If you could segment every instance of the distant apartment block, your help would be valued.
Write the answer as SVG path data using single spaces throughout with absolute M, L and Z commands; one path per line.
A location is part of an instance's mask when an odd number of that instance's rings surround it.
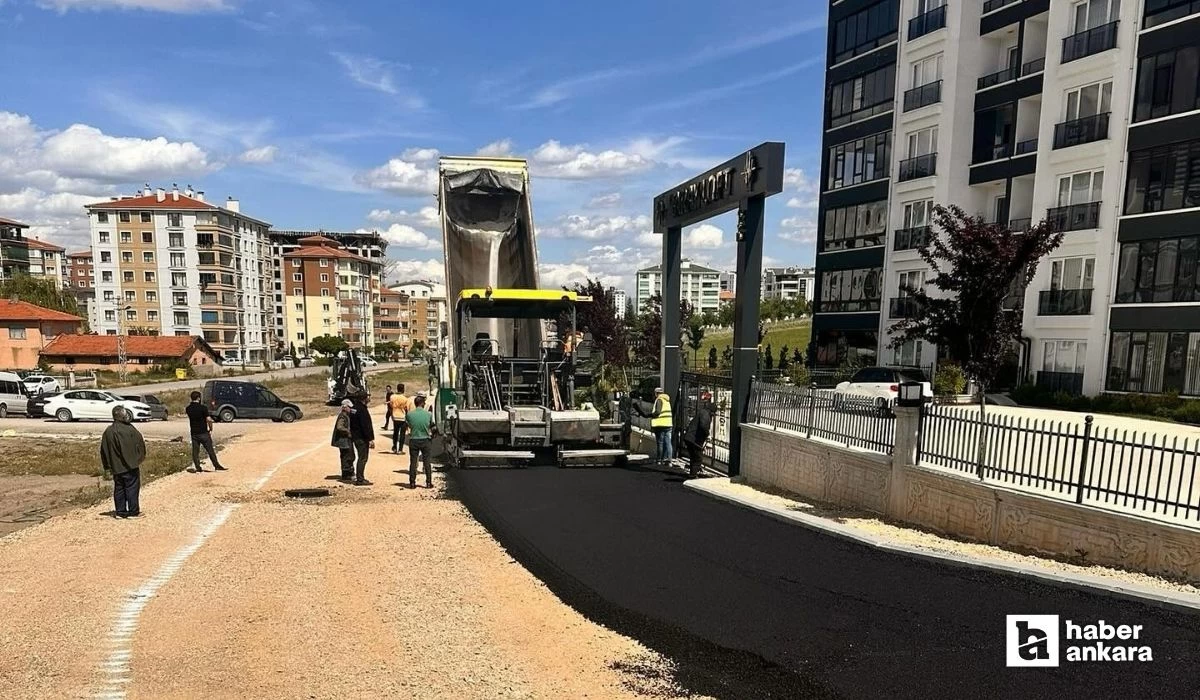
M 447 321 L 448 310 L 445 287 L 440 284 L 429 281 L 409 281 L 394 285 L 389 289 L 394 293 L 400 293 L 409 297 L 411 341 L 421 340 L 427 348 L 441 348 L 441 323 Z
M 614 289 L 612 291 L 612 302 L 617 320 L 624 320 L 626 317 L 627 293 L 622 289 Z
M 681 286 L 680 293 L 681 299 L 687 300 L 698 313 L 718 310 L 720 303 L 720 280 L 722 273 L 718 270 L 701 265 L 685 258 L 681 263 Z M 637 311 L 643 309 L 650 298 L 662 294 L 662 272 L 660 264 L 637 271 L 637 284 L 635 296 L 635 303 Z
M 284 327 L 284 342 L 295 346 L 298 352 L 306 354 L 312 339 L 323 336 L 342 337 L 352 348 L 370 348 L 374 346 L 376 325 L 374 310 L 380 294 L 379 282 L 382 270 L 382 262 L 349 252 L 336 240 L 318 235 L 298 239 L 299 247 L 283 255 L 283 263 L 279 271 L 283 287 Z
M 772 267 L 764 269 L 762 276 L 762 298 L 790 300 L 801 298 L 811 302 L 814 296 L 815 278 L 815 268 L 787 267 Z
M 11 219 L 0 217 L 0 280 L 9 279 L 19 274 L 27 274 L 29 270 L 29 252 L 27 240 L 25 234 L 29 226 Z
M 34 277 L 50 279 L 54 281 L 56 286 L 60 288 L 64 286 L 65 268 L 64 248 L 35 238 L 26 240 L 29 253 L 29 274 Z

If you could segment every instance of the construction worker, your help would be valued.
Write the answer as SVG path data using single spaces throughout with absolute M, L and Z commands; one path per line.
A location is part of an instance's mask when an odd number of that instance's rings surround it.
M 673 415 L 670 400 L 668 396 L 661 387 L 657 387 L 653 390 L 656 397 L 652 411 L 649 416 L 651 420 L 651 429 L 655 436 L 657 449 L 656 454 L 658 465 L 666 466 L 670 464 L 673 458 Z
M 688 451 L 689 463 L 689 476 L 696 477 L 701 472 L 703 448 L 710 434 L 712 422 L 712 394 L 706 390 L 700 394 L 695 413 L 692 417 L 683 436 L 683 441 Z

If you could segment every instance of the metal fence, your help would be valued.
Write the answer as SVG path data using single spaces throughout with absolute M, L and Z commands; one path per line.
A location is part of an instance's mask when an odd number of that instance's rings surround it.
M 1200 488 L 1197 484 L 1200 439 L 1094 425 L 1093 416 L 1087 416 L 1084 421 L 1051 420 L 1001 414 L 988 415 L 975 407 L 931 406 L 923 413 L 918 461 L 974 475 L 981 479 L 1099 507 L 1184 520 L 1200 520 Z
M 889 410 L 880 407 L 874 399 L 838 393 L 821 388 L 787 386 L 755 381 L 752 386 L 748 422 L 795 431 L 810 438 L 814 437 L 885 454 L 892 454 L 895 442 L 895 423 L 893 415 Z
M 695 414 L 699 397 L 703 391 L 708 391 L 712 394 L 713 418 L 708 440 L 705 444 L 702 461 L 713 469 L 722 473 L 728 473 L 729 449 L 732 409 L 732 377 L 724 374 L 707 374 L 686 372 L 681 374 L 679 397 L 677 404 L 681 420 L 678 424 L 682 431 L 686 429 Z

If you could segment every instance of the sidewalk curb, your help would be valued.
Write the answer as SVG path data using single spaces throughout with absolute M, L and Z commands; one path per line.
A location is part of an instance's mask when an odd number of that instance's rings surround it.
M 882 550 L 956 567 L 986 570 L 1035 579 L 1047 584 L 1092 593 L 1098 593 L 1142 603 L 1147 603 L 1192 613 L 1200 609 L 1200 595 L 1166 592 L 1131 584 L 1117 584 L 1099 577 L 1061 572 L 1042 567 L 1030 568 L 991 558 L 972 557 L 920 549 L 863 533 L 855 528 L 838 524 L 819 517 L 784 510 L 735 495 L 721 492 L 706 483 L 717 479 L 687 480 L 683 486 L 706 496 L 750 509 L 777 520 Z

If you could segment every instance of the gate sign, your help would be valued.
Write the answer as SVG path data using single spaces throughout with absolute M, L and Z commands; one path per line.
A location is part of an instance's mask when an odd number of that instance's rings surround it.
M 766 142 L 689 181 L 679 185 L 654 199 L 654 233 L 665 233 L 670 228 L 686 226 L 738 208 L 744 200 L 760 195 L 773 195 L 783 191 L 784 144 L 780 142 Z

